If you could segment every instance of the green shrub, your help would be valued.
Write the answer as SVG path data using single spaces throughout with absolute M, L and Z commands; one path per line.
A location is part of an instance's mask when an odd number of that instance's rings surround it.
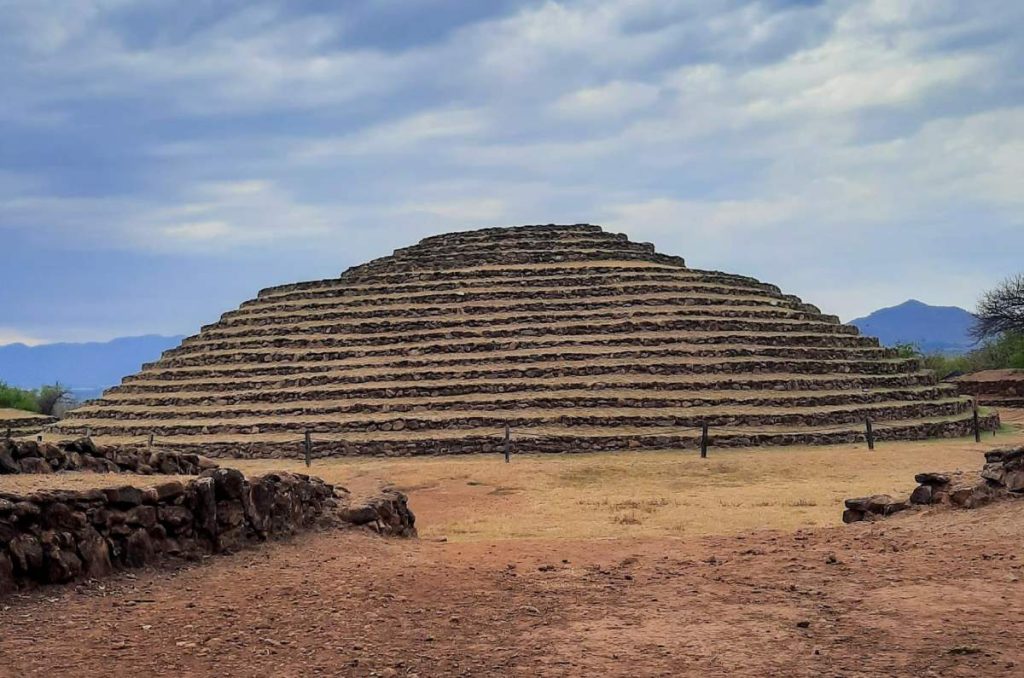
M 0 381 L 0 408 L 11 408 L 49 415 L 55 415 L 59 405 L 67 406 L 73 403 L 70 390 L 59 383 L 43 386 L 36 390 L 19 389 Z
M 966 354 L 953 356 L 941 354 L 922 355 L 919 351 L 901 357 L 922 357 L 925 367 L 934 371 L 940 379 L 955 373 L 967 373 L 993 369 L 1024 368 L 1024 334 L 1007 333 L 993 340 L 988 341 Z M 906 345 L 894 347 L 901 352 Z
M 0 407 L 24 410 L 38 413 L 40 409 L 38 398 L 34 391 L 22 389 L 10 386 L 3 382 L 0 382 Z

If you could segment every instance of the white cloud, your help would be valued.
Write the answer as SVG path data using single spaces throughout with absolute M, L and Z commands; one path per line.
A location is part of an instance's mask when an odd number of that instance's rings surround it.
M 483 111 L 469 109 L 442 109 L 422 112 L 395 121 L 377 125 L 340 137 L 318 139 L 301 145 L 291 156 L 298 161 L 318 161 L 336 156 L 411 153 L 420 151 L 422 145 L 431 142 L 443 142 L 453 139 L 464 141 L 482 135 L 488 128 L 488 120 Z
M 646 109 L 657 101 L 659 96 L 659 88 L 645 83 L 614 81 L 601 86 L 577 90 L 561 97 L 553 104 L 552 109 L 556 115 L 567 118 L 592 119 L 617 118 L 635 111 Z
M 508 15 L 463 26 L 442 38 L 389 47 L 347 40 L 345 9 L 312 17 L 290 5 L 259 2 L 186 31 L 177 26 L 141 40 L 109 19 L 114 0 L 77 3 L 20 2 L 0 19 L 0 32 L 15 37 L 0 49 L 5 65 L 3 118 L 18 126 L 45 119 L 62 154 L 128 166 L 105 168 L 88 182 L 33 152 L 0 174 L 0 229 L 20 229 L 57 242 L 189 254 L 217 254 L 253 247 L 337 249 L 351 260 L 407 245 L 425 233 L 505 223 L 599 220 L 686 257 L 691 264 L 737 270 L 822 295 L 838 312 L 855 311 L 856 299 L 896 303 L 900 288 L 927 299 L 965 297 L 963 289 L 1000 278 L 1020 262 L 1009 253 L 1024 248 L 1024 80 L 1017 67 L 1024 52 L 1011 28 L 1024 21 L 1024 4 L 1004 0 L 984 6 L 947 0 L 829 0 L 814 5 L 673 0 L 572 0 L 526 4 Z M 125 101 L 140 120 L 105 120 L 93 110 L 120 110 Z M 989 257 L 963 255 L 978 241 L 997 243 Z
M 163 229 L 163 233 L 173 239 L 178 239 L 188 241 L 206 241 L 226 237 L 233 232 L 232 227 L 224 222 L 218 221 L 208 221 L 204 222 L 198 222 L 184 223 L 172 226 L 168 226 Z
M 47 340 L 25 334 L 16 329 L 7 327 L 0 327 L 0 346 L 18 343 L 33 346 L 48 343 Z
M 441 218 L 455 224 L 480 223 L 493 223 L 498 221 L 506 214 L 507 206 L 503 200 L 491 198 L 481 198 L 462 200 L 449 200 L 430 203 L 413 203 L 397 206 L 394 211 L 398 214 L 409 214 L 422 213 Z

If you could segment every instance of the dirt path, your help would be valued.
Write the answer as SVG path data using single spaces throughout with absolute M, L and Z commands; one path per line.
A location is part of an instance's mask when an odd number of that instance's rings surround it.
M 760 676 L 1019 675 L 1024 668 L 1024 610 L 1019 603 L 1024 597 L 1024 500 L 967 512 L 943 512 L 894 518 L 886 522 L 790 533 L 766 532 L 685 540 L 500 541 L 457 544 L 421 541 L 388 541 L 353 533 L 317 534 L 172 572 L 158 570 L 77 588 L 51 588 L 4 600 L 0 606 L 0 674 L 14 676 L 113 675 L 324 676 L 567 675 L 647 676 L 703 675 Z

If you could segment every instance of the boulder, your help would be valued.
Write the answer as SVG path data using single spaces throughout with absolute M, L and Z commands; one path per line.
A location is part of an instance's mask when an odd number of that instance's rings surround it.
M 68 459 L 64 451 L 55 445 L 46 443 L 40 445 L 40 452 L 43 458 L 50 466 L 54 470 L 59 470 L 66 467 Z
M 149 505 L 140 505 L 132 508 L 126 514 L 126 524 L 133 526 L 138 526 L 146 528 L 153 527 L 157 522 L 157 507 Z
M 1007 491 L 1017 493 L 1024 492 L 1024 469 L 1008 471 L 1003 478 L 1003 485 Z
M 36 576 L 40 571 L 43 565 L 43 552 L 42 545 L 37 538 L 28 534 L 22 534 L 11 540 L 8 546 L 16 572 L 26 576 Z
M 246 483 L 244 475 L 239 471 L 235 469 L 218 468 L 218 469 L 208 472 L 213 479 L 215 484 L 217 499 L 222 500 L 241 500 L 245 494 L 245 489 Z
M 132 567 L 140 567 L 153 560 L 155 552 L 153 542 L 148 531 L 144 528 L 138 528 L 131 533 L 125 543 L 124 558 L 126 564 Z
M 17 582 L 15 578 L 13 565 L 10 557 L 2 550 L 0 550 L 0 596 L 17 590 Z
M 53 472 L 52 466 L 41 457 L 25 457 L 20 460 L 21 472 L 27 474 L 48 474 Z
M 860 497 L 847 499 L 844 502 L 846 509 L 863 512 L 868 512 L 868 506 L 872 499 L 872 497 Z
M 41 523 L 46 527 L 50 529 L 69 530 L 74 530 L 79 529 L 87 525 L 87 519 L 84 513 L 72 510 L 68 505 L 62 502 L 54 502 L 45 506 L 42 512 L 41 519 Z
M 851 509 L 845 509 L 842 515 L 842 519 L 844 523 L 848 524 L 861 521 L 866 520 L 869 514 L 867 514 L 863 511 Z
M 171 481 L 169 482 L 160 484 L 155 486 L 154 488 L 158 502 L 168 502 L 180 496 L 183 496 L 185 492 L 185 486 L 179 481 Z
M 934 486 L 947 484 L 951 481 L 949 476 L 941 473 L 928 472 L 915 475 L 915 480 L 918 484 Z
M 911 504 L 918 505 L 928 505 L 932 503 L 934 491 L 931 485 L 922 484 L 915 489 L 910 496 L 909 501 Z
M 214 479 L 207 477 L 202 477 L 188 484 L 186 491 L 184 505 L 192 511 L 195 517 L 195 527 L 206 536 L 212 539 L 217 534 L 217 511 Z
M 28 441 L 19 441 L 19 443 L 15 445 L 12 451 L 15 459 L 19 459 L 27 457 L 36 457 L 40 456 L 38 443 L 33 440 Z
M 84 564 L 84 576 L 91 578 L 97 578 L 108 575 L 112 570 L 109 547 L 107 542 L 93 527 L 87 527 L 76 533 L 76 539 L 78 554 Z
M 115 488 L 108 488 L 103 490 L 108 502 L 120 508 L 125 508 L 140 505 L 143 501 L 143 491 L 138 488 L 130 486 L 122 486 Z
M 96 457 L 103 456 L 91 438 L 82 437 L 64 445 L 65 451 L 73 451 L 85 455 Z
M 239 526 L 243 524 L 245 520 L 245 513 L 241 501 L 218 501 L 216 505 L 217 526 L 224 528 L 230 528 Z
M 158 509 L 158 521 L 167 528 L 168 532 L 175 535 L 181 534 L 188 531 L 192 524 L 193 518 L 193 514 L 187 507 L 172 505 L 170 506 L 160 506 Z
M 12 445 L 8 440 L 0 444 L 0 474 L 16 474 L 21 473 L 21 466 L 14 457 L 12 450 Z
M 51 531 L 43 534 L 42 543 L 44 560 L 42 581 L 46 583 L 63 583 L 71 581 L 80 576 L 82 572 L 82 560 L 78 557 L 76 548 L 70 534 Z

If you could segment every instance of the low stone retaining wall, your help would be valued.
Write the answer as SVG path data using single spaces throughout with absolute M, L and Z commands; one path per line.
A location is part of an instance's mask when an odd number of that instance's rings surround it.
M 402 494 L 389 489 L 363 506 L 350 507 L 348 492 L 303 474 L 273 473 L 247 480 L 237 469 L 205 470 L 200 478 L 189 482 L 171 481 L 146 489 L 126 486 L 101 490 L 75 491 L 43 491 L 23 496 L 0 492 L 0 594 L 39 584 L 51 584 L 104 576 L 116 570 L 139 567 L 172 557 L 193 560 L 206 554 L 230 552 L 250 543 L 288 536 L 305 529 L 346 525 L 366 526 L 384 535 L 415 536 L 415 519 Z
M 59 471 L 86 471 L 110 473 L 198 475 L 201 471 L 219 468 L 216 463 L 198 454 L 148 448 L 112 446 L 96 446 L 88 437 L 58 444 L 19 440 L 0 440 L 0 475 L 25 473 L 38 474 Z
M 1024 408 L 1024 369 L 1001 369 L 999 370 L 989 370 L 963 375 L 951 380 L 961 394 L 972 396 L 981 404 L 988 406 L 1016 408 Z
M 502 433 L 496 425 L 493 434 L 488 436 L 470 434 L 460 438 L 424 438 L 367 440 L 356 442 L 320 440 L 313 434 L 311 454 L 312 459 L 365 456 L 404 457 L 438 455 L 501 454 L 505 448 Z M 695 449 L 700 444 L 700 430 L 694 425 L 692 435 L 670 433 L 637 435 L 581 436 L 568 431 L 563 435 L 537 435 L 526 438 L 515 438 L 513 453 L 518 454 L 555 454 L 653 449 Z M 729 434 L 711 431 L 711 446 L 721 448 L 768 446 L 850 444 L 865 441 L 865 432 L 851 424 L 851 431 Z M 201 453 L 212 458 L 227 459 L 303 458 L 305 449 L 303 441 L 297 434 L 294 442 L 238 441 L 222 443 L 163 443 L 169 447 L 185 452 Z M 889 424 L 874 431 L 877 442 L 934 438 L 951 438 L 967 436 L 974 430 L 971 418 L 903 425 Z M 980 417 L 981 430 L 986 431 L 998 429 L 999 417 L 995 413 Z
M 849 523 L 877 519 L 916 507 L 935 505 L 946 505 L 961 508 L 971 509 L 999 500 L 1024 495 L 1024 447 L 1012 448 L 1000 448 L 985 453 L 986 463 L 979 474 L 922 472 L 914 477 L 918 485 L 907 500 L 898 500 L 888 495 L 877 495 L 846 500 L 843 521 Z

